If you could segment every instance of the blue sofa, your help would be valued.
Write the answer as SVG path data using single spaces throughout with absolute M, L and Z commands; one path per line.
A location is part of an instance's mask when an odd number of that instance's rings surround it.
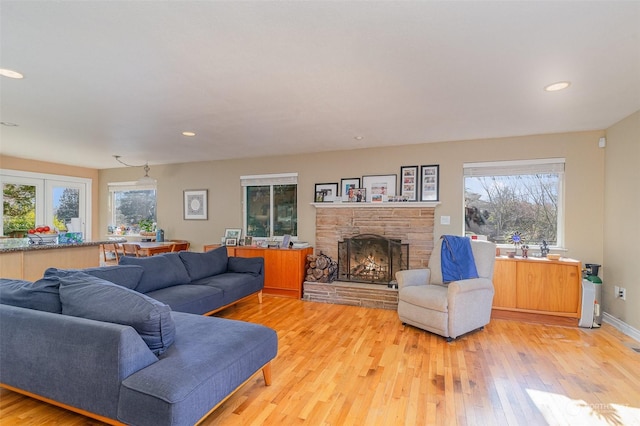
M 170 306 L 175 311 L 205 315 L 209 315 L 256 293 L 261 304 L 262 290 L 264 286 L 264 258 L 252 258 L 229 257 L 225 246 L 203 253 L 185 251 L 169 253 L 148 257 L 122 256 L 118 264 L 142 267 L 142 273 L 137 282 L 133 275 L 130 280 L 122 280 L 125 286 L 147 295 Z
M 0 386 L 44 400 L 112 424 L 149 425 L 193 425 L 206 416 L 255 374 L 262 371 L 266 386 L 270 384 L 270 362 L 276 356 L 278 343 L 275 331 L 261 325 L 200 315 L 209 313 L 255 291 L 254 284 L 247 284 L 246 290 L 236 291 L 234 284 L 243 287 L 245 282 L 238 275 L 255 275 L 255 270 L 240 272 L 240 263 L 229 258 L 226 272 L 157 288 L 146 287 L 158 281 L 167 282 L 177 280 L 177 274 L 168 274 L 163 262 L 173 263 L 184 258 L 172 252 L 159 262 L 156 255 L 142 263 L 124 261 L 122 265 L 81 270 L 47 269 L 44 277 L 36 282 L 0 279 Z M 182 264 L 195 277 L 206 270 L 195 256 Z M 196 287 L 202 288 L 206 304 L 196 300 Z M 168 300 L 187 312 L 179 312 L 161 299 Z M 213 257 L 210 252 L 194 254 Z

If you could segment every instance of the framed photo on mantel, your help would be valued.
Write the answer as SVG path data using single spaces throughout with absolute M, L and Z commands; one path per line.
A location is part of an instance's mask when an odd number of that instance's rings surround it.
M 421 168 L 421 196 L 420 201 L 439 201 L 439 165 L 423 165 Z
M 363 176 L 362 181 L 364 190 L 366 190 L 367 202 L 387 202 L 389 196 L 396 196 L 396 183 L 397 175 L 392 174 L 390 175 L 375 175 Z
M 360 178 L 341 178 L 341 193 L 342 201 L 355 202 L 356 200 L 355 190 L 360 188 Z
M 338 183 L 319 183 L 315 185 L 315 194 L 314 201 L 318 203 L 325 202 L 334 202 L 338 194 Z
M 412 201 L 418 201 L 420 184 L 419 170 L 419 166 L 401 166 L 400 194 L 403 198 L 403 200 Z

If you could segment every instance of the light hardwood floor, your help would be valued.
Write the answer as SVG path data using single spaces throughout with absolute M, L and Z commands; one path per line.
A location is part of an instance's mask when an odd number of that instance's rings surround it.
M 607 325 L 595 330 L 537 324 L 505 319 L 495 319 L 483 330 L 466 335 L 449 344 L 440 337 L 400 323 L 394 311 L 315 303 L 264 295 L 263 305 L 251 299 L 217 314 L 222 317 L 260 323 L 275 329 L 279 337 L 279 354 L 272 364 L 273 385 L 265 388 L 261 373 L 255 376 L 204 421 L 202 425 L 440 425 L 640 425 L 640 354 L 634 351 L 640 344 Z M 2 389 L 0 393 L 0 425 L 97 425 L 101 423 Z

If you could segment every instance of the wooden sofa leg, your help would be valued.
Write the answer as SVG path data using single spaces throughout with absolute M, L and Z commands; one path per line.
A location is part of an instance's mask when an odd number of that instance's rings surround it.
M 270 386 L 272 381 L 271 372 L 271 362 L 268 362 L 262 369 L 263 376 L 265 383 L 266 386 Z
M 258 292 L 259 305 L 260 304 L 264 303 L 263 302 L 263 298 L 262 297 L 263 295 L 262 290 Z

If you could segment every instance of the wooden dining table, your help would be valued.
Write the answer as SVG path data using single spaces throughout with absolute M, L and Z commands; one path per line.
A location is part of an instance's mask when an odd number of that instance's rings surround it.
M 140 242 L 134 243 L 139 245 L 140 249 L 139 250 L 143 255 L 147 256 L 151 256 L 157 254 L 163 253 L 170 252 L 175 242 L 171 242 L 167 241 L 163 242 L 158 242 L 152 241 L 150 242 Z

